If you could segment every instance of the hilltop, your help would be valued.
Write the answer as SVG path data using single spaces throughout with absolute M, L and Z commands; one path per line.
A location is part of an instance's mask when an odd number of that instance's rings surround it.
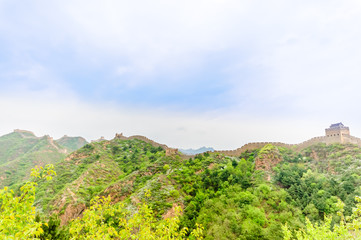
M 57 140 L 54 141 L 68 150 L 66 151 L 69 153 L 74 151 L 80 148 L 88 143 L 83 137 L 70 137 L 66 135 L 63 136 L 63 137 Z

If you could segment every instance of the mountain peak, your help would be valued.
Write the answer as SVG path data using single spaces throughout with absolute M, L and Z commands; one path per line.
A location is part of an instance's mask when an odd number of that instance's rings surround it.
M 211 151 L 211 152 L 215 150 L 211 147 L 207 147 L 203 146 L 203 147 L 196 149 L 191 149 L 193 148 L 187 149 L 180 149 L 178 150 L 184 154 L 189 155 L 193 155 L 202 153 L 206 152 Z
M 55 141 L 57 143 L 62 146 L 66 148 L 71 152 L 76 150 L 80 148 L 86 144 L 89 143 L 82 137 L 70 137 L 66 135 L 63 136 L 63 137 Z
M 17 133 L 18 133 L 23 137 L 36 137 L 36 136 L 32 131 L 17 129 L 16 129 L 12 132 Z

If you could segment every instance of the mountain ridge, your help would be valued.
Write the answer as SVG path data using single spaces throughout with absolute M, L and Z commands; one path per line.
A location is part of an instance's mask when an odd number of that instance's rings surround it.
M 89 208 L 91 200 L 95 197 L 110 197 L 112 205 L 116 206 L 121 201 L 132 214 L 136 213 L 140 203 L 146 203 L 152 210 L 157 219 L 164 219 L 174 214 L 174 207 L 180 207 L 183 211 L 180 221 L 180 226 L 192 229 L 198 224 L 203 224 L 205 231 L 205 239 L 238 239 L 242 236 L 246 239 L 282 239 L 282 225 L 287 223 L 290 228 L 297 229 L 304 227 L 303 221 L 306 216 L 314 221 L 322 220 L 325 215 L 336 214 L 338 198 L 346 203 L 345 214 L 349 216 L 355 204 L 353 199 L 360 194 L 361 175 L 358 170 L 361 165 L 361 147 L 350 143 L 333 143 L 317 142 L 320 138 L 316 138 L 315 144 L 299 149 L 280 143 L 274 145 L 267 143 L 250 143 L 252 147 L 240 152 L 236 151 L 229 155 L 225 151 L 206 152 L 194 155 L 184 155 L 179 151 L 139 135 L 127 137 L 117 133 L 111 141 L 103 139 L 89 143 L 54 163 L 57 174 L 51 181 L 38 181 L 35 205 L 42 218 L 46 219 L 53 215 L 59 218 L 59 224 L 66 227 L 70 220 L 82 216 L 83 212 Z M 4 138 L 26 141 L 35 141 L 34 145 L 27 152 L 53 153 L 64 148 L 48 136 L 32 138 L 30 133 L 24 133 L 26 137 L 15 133 Z
M 187 155 L 194 155 L 206 152 L 211 152 L 215 151 L 214 148 L 210 147 L 206 147 L 204 146 L 202 147 L 201 147 L 197 149 L 190 148 L 186 149 L 179 149 L 180 152 Z
M 83 146 L 86 142 L 82 142 L 83 138 L 76 137 L 72 138 L 62 139 L 62 141 L 53 140 L 53 138 L 48 135 L 38 137 L 31 131 L 17 129 L 10 133 L 0 137 L 0 187 L 9 186 L 22 181 L 26 179 L 29 171 L 36 165 L 43 166 L 47 164 L 53 164 L 65 158 L 67 154 Z M 74 146 L 73 141 L 79 142 L 78 146 Z

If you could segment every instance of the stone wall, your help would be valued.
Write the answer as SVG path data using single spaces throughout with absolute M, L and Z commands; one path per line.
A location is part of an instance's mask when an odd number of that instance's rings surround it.
M 320 137 L 315 137 L 298 144 L 295 144 L 293 145 L 295 149 L 299 151 L 312 145 L 319 143 L 327 143 L 327 139 L 325 139 L 329 137 L 323 136 L 318 136 Z
M 350 143 L 355 144 L 361 147 L 361 139 L 350 135 L 342 135 L 342 139 L 340 136 L 323 136 L 315 137 L 298 144 L 289 144 L 278 142 L 262 142 L 248 143 L 244 145 L 240 148 L 238 148 L 235 150 L 228 150 L 216 151 L 214 152 L 230 156 L 238 156 L 242 153 L 248 151 L 246 150 L 251 151 L 256 149 L 261 148 L 268 144 L 271 144 L 275 146 L 283 147 L 292 149 L 298 151 L 300 151 L 312 145 L 320 143 L 324 143 L 328 145 L 334 143 Z
M 355 144 L 361 146 L 361 139 L 350 135 L 343 135 L 343 139 L 345 143 L 350 143 Z
M 288 144 L 280 142 L 260 142 L 248 143 L 239 148 L 232 150 L 226 150 L 214 151 L 214 152 L 229 156 L 239 156 L 242 152 L 250 151 L 261 148 L 268 144 L 271 144 L 275 146 L 283 147 L 291 149 L 296 151 L 300 151 L 312 145 L 320 143 L 330 144 L 335 143 L 350 143 L 359 145 L 361 148 L 361 139 L 350 135 L 343 134 L 341 139 L 340 135 L 332 136 L 323 136 L 315 137 L 298 144 Z M 137 135 L 126 137 L 122 134 L 116 134 L 114 139 L 120 139 L 124 140 L 131 139 L 136 139 L 141 140 L 150 144 L 155 147 L 161 147 L 166 151 L 167 155 L 179 154 L 178 149 L 170 148 L 167 145 L 158 143 L 148 138 L 143 136 Z M 187 155 L 187 157 L 192 157 L 191 155 Z
M 268 144 L 273 144 L 271 145 L 283 147 L 290 148 L 295 145 L 289 144 L 287 144 L 279 142 L 256 142 L 254 143 L 248 143 L 244 145 L 240 148 L 238 148 L 235 150 L 231 150 L 215 151 L 215 152 L 230 156 L 238 156 L 242 153 L 247 151 L 251 151 L 256 149 L 261 148 Z

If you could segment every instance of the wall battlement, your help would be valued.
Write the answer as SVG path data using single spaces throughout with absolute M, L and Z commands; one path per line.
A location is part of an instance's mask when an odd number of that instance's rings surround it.
M 235 150 L 226 150 L 214 151 L 214 152 L 230 156 L 238 156 L 242 153 L 247 151 L 251 151 L 256 149 L 261 148 L 268 144 L 271 144 L 275 146 L 288 148 L 293 150 L 300 151 L 312 145 L 320 143 L 324 143 L 328 145 L 333 143 L 342 143 L 338 141 L 337 142 L 338 139 L 334 137 L 330 137 L 320 136 L 319 137 L 315 137 L 301 143 L 297 144 L 289 144 L 278 142 L 260 142 L 248 143 L 244 145 L 240 148 L 238 148 Z M 342 142 L 343 143 L 348 143 L 355 144 L 361 147 L 361 139 L 353 136 L 344 136 L 344 140 L 346 141 Z
M 289 144 L 278 142 L 260 142 L 248 143 L 239 148 L 235 150 L 230 150 L 214 151 L 214 152 L 230 156 L 238 156 L 242 153 L 247 151 L 251 151 L 256 149 L 261 148 L 268 144 L 271 144 L 275 146 L 283 147 L 292 149 L 298 151 L 300 151 L 312 145 L 320 143 L 324 143 L 328 145 L 334 143 L 348 144 L 347 143 L 355 144 L 361 147 L 361 139 L 357 137 L 351 136 L 349 133 L 349 128 L 344 126 L 341 122 L 337 124 L 332 124 L 330 128 L 325 131 L 326 135 L 322 136 L 314 137 L 298 144 Z
M 251 151 L 256 149 L 261 148 L 268 144 L 271 144 L 275 146 L 288 148 L 296 151 L 300 151 L 312 145 L 320 143 L 324 143 L 328 145 L 334 143 L 339 143 L 343 144 L 348 143 L 355 144 L 361 147 L 361 139 L 350 135 L 349 132 L 349 128 L 344 126 L 341 122 L 336 124 L 332 124 L 330 128 L 326 129 L 326 134 L 323 136 L 314 137 L 303 142 L 296 144 L 290 144 L 279 142 L 258 142 L 248 143 L 239 148 L 232 150 L 216 150 L 213 152 L 230 156 L 238 156 L 242 153 L 247 151 Z M 150 144 L 155 147 L 161 147 L 166 151 L 166 155 L 172 155 L 179 154 L 178 149 L 170 148 L 167 145 L 158 143 L 146 137 L 140 135 L 136 135 L 128 137 L 125 137 L 122 133 L 118 134 L 117 132 L 114 139 L 123 139 L 121 140 L 136 139 L 141 140 Z M 187 155 L 188 157 L 192 157 L 191 155 Z

